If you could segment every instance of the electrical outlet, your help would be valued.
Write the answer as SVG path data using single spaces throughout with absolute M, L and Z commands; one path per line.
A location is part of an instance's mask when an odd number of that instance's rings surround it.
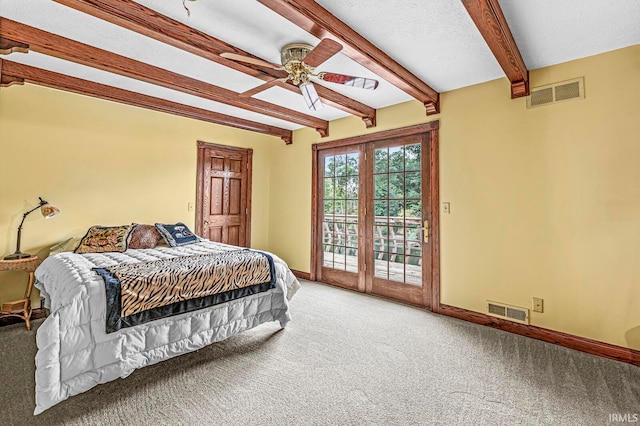
M 542 298 L 533 297 L 533 311 L 536 312 L 542 313 L 543 311 L 543 307 L 544 303 Z
M 443 202 L 442 205 L 442 210 L 444 214 L 450 214 L 450 203 L 448 202 Z
M 192 202 L 188 202 L 188 211 L 191 212 L 194 210 L 194 203 Z

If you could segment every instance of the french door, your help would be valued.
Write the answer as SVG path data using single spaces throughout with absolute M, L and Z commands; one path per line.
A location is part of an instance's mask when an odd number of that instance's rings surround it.
M 432 124 L 381 133 L 377 135 L 329 144 L 315 144 L 315 188 L 314 235 L 315 243 L 312 258 L 316 280 L 425 307 L 431 308 L 437 293 L 437 281 L 437 274 L 434 270 L 434 258 L 437 259 L 437 235 L 434 231 L 437 220 L 437 160 L 437 127 Z

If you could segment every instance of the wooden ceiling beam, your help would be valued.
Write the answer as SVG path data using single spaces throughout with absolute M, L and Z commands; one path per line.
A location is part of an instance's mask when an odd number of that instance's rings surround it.
M 219 113 L 174 102 L 106 85 L 85 80 L 34 67 L 0 59 L 0 86 L 5 87 L 13 83 L 25 82 L 93 97 L 180 116 L 250 131 L 257 132 L 282 138 L 288 144 L 292 144 L 292 131 Z
M 8 61 L 0 59 L 0 87 L 8 87 L 15 84 L 22 85 L 24 84 L 24 79 L 19 75 L 14 75 L 14 73 L 11 73 L 9 69 L 5 68 L 5 64 L 9 62 Z
M 4 18 L 0 18 L 0 36 L 12 40 L 30 45 L 28 49 L 44 54 L 95 68 L 196 96 L 251 111 L 268 116 L 314 128 L 323 136 L 328 135 L 328 122 L 305 114 L 254 98 L 241 98 L 236 92 L 213 85 L 179 74 L 97 48 Z
M 463 4 L 511 83 L 511 99 L 529 95 L 529 74 L 523 59 L 500 7 L 498 0 L 462 0 Z
M 27 53 L 29 48 L 28 44 L 17 42 L 0 36 L 0 54 L 7 55 L 16 52 L 23 53 Z
M 433 89 L 389 56 L 332 14 L 314 1 L 292 0 L 257 0 L 262 4 L 316 37 L 321 39 L 326 38 L 332 39 L 342 44 L 344 48 L 342 52 L 371 71 L 424 104 L 428 115 L 439 113 L 439 93 Z
M 249 53 L 218 39 L 159 13 L 131 0 L 53 0 L 59 3 L 124 28 L 138 33 L 228 67 L 238 71 L 266 81 L 287 76 L 285 72 L 242 63 L 221 57 L 220 53 L 227 52 L 257 58 Z M 323 86 L 316 84 L 316 90 L 323 103 L 359 117 L 370 127 L 375 125 L 376 113 L 375 109 Z M 278 82 L 274 84 L 300 95 L 298 87 L 289 82 Z

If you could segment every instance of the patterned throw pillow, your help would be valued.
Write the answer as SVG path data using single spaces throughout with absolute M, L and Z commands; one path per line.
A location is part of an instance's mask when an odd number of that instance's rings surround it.
M 117 252 L 124 252 L 127 248 L 127 241 L 131 227 L 130 225 L 125 225 L 121 226 L 110 227 L 98 226 L 92 226 L 87 232 L 80 242 L 79 246 L 75 249 L 75 253 L 94 253 Z
M 128 249 L 146 249 L 155 248 L 163 238 L 157 230 L 155 226 L 142 224 L 134 224 L 129 238 Z
M 155 226 L 169 246 L 174 247 L 194 243 L 200 240 L 198 237 L 190 231 L 188 227 L 183 223 L 179 222 L 175 224 L 164 224 L 156 223 Z

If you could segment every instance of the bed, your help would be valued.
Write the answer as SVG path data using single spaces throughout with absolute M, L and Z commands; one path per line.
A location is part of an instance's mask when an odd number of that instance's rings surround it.
M 123 252 L 90 253 L 80 254 L 67 252 L 56 254 L 45 259 L 36 271 L 36 286 L 40 291 L 50 314 L 37 330 L 36 380 L 36 406 L 34 414 L 38 414 L 71 396 L 84 392 L 97 385 L 128 376 L 136 369 L 182 354 L 196 350 L 267 322 L 277 321 L 284 328 L 290 320 L 289 301 L 300 285 L 285 263 L 274 254 L 263 252 L 272 259 L 272 270 L 275 276 L 271 288 L 230 300 L 218 300 L 215 305 L 137 324 L 127 324 L 107 332 L 108 301 L 105 280 L 97 271 L 102 268 L 176 260 L 192 257 L 216 256 L 232 252 L 238 253 L 242 248 L 203 240 L 177 247 L 162 246 L 146 249 L 129 249 Z

